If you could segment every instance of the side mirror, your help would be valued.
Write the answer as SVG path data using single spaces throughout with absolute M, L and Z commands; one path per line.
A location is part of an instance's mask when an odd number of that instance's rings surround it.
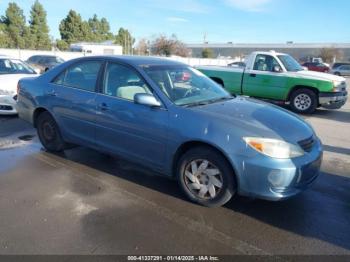
M 279 73 L 282 72 L 282 68 L 280 66 L 276 65 L 273 67 L 273 72 Z
M 134 102 L 137 104 L 143 105 L 151 107 L 160 107 L 161 105 L 161 103 L 157 100 L 156 99 L 153 95 L 144 93 L 137 93 L 139 94 L 135 94 L 134 98 Z

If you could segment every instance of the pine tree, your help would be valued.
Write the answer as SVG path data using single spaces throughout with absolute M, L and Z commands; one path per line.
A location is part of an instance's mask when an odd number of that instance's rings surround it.
M 29 22 L 30 34 L 26 40 L 26 43 L 28 40 L 27 46 L 34 46 L 35 49 L 44 50 L 50 50 L 51 48 L 51 43 L 49 33 L 49 28 L 47 24 L 47 14 L 41 3 L 37 0 L 36 0 L 30 11 L 30 20 Z
M 26 29 L 25 18 L 23 11 L 16 3 L 9 3 L 5 16 L 2 17 L 2 24 L 5 25 L 5 31 L 7 35 L 8 39 L 9 42 L 8 47 L 13 48 L 25 48 L 25 43 L 24 34 Z
M 74 11 L 75 10 L 70 10 L 66 18 L 62 20 L 60 24 L 59 29 L 61 35 L 61 39 L 65 41 L 68 45 L 75 42 L 80 41 L 91 41 L 92 37 L 92 34 L 91 29 L 88 23 L 88 22 L 82 20 L 81 15 Z

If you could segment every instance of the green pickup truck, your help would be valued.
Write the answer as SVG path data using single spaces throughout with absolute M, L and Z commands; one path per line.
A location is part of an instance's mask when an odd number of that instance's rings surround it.
M 254 52 L 247 58 L 245 67 L 225 67 L 205 66 L 197 67 L 197 69 L 224 87 L 233 94 L 237 94 L 254 97 L 280 104 L 285 104 L 290 105 L 293 111 L 300 113 L 311 114 L 319 107 L 324 107 L 330 109 L 339 109 L 347 102 L 347 95 L 346 82 L 345 78 L 329 74 L 310 71 L 305 70 L 294 58 L 286 54 L 271 51 L 269 52 Z

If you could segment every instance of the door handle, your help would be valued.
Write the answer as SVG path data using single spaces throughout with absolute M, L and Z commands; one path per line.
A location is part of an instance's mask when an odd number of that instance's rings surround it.
M 101 111 L 105 111 L 109 110 L 109 108 L 107 104 L 105 103 L 101 103 L 98 107 Z
M 257 75 L 253 73 L 249 75 L 251 76 L 249 77 L 256 77 Z

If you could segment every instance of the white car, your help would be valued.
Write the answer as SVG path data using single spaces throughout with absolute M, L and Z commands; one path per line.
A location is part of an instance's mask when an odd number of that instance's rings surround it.
M 17 114 L 16 106 L 17 92 L 17 86 L 18 82 L 21 78 L 28 77 L 35 77 L 39 75 L 34 69 L 27 64 L 22 61 L 18 59 L 13 59 L 6 56 L 0 56 L 0 115 L 12 115 Z

